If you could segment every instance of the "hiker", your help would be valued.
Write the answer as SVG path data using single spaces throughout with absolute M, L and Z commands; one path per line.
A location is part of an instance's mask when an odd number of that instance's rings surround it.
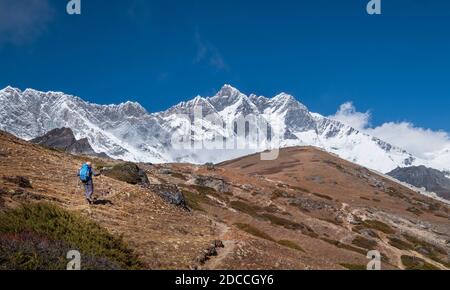
M 93 204 L 94 201 L 93 198 L 94 189 L 93 176 L 99 176 L 100 174 L 101 173 L 98 174 L 93 171 L 91 161 L 90 163 L 89 161 L 84 164 L 83 164 L 78 173 L 78 175 L 80 179 L 84 186 L 85 192 L 85 197 L 89 204 Z

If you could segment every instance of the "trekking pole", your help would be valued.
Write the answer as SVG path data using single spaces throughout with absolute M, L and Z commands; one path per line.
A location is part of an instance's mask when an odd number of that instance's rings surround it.
M 82 190 L 81 185 L 81 183 L 79 179 L 78 178 L 77 184 L 77 188 L 80 190 Z

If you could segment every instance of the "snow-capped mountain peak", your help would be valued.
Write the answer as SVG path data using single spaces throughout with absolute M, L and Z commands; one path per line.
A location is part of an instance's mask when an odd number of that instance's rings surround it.
M 214 96 L 208 99 L 209 101 L 218 112 L 220 112 L 231 106 L 235 105 L 238 103 L 244 106 L 252 104 L 248 97 L 235 88 L 230 85 L 224 85 L 218 93 Z
M 222 86 L 222 87 L 216 95 L 218 97 L 232 97 L 240 95 L 243 95 L 238 89 L 234 87 L 229 84 L 226 84 Z
M 274 100 L 287 103 L 292 102 L 297 102 L 297 101 L 292 95 L 282 92 L 274 97 L 273 100 Z
M 420 159 L 399 148 L 363 133 L 349 126 L 310 111 L 292 95 L 285 93 L 279 94 L 272 98 L 252 94 L 248 96 L 230 85 L 225 85 L 212 97 L 198 96 L 190 101 L 183 102 L 165 111 L 151 114 L 137 102 L 127 102 L 117 105 L 100 105 L 87 102 L 78 97 L 58 92 L 42 92 L 31 89 L 21 90 L 8 86 L 0 91 L 0 129 L 29 140 L 43 135 L 52 129 L 65 127 L 72 129 L 77 139 L 87 138 L 96 152 L 103 152 L 113 157 L 133 161 L 158 162 L 191 162 L 195 163 L 216 162 L 267 149 L 255 137 L 253 132 L 246 132 L 247 148 L 228 148 L 219 152 L 203 148 L 174 148 L 174 140 L 185 139 L 205 145 L 220 140 L 232 140 L 239 137 L 236 130 L 229 127 L 239 118 L 252 116 L 253 120 L 266 122 L 279 147 L 302 145 L 310 145 L 317 146 L 351 161 L 382 172 L 388 172 L 395 168 L 422 164 L 432 167 L 430 163 Z M 197 122 L 196 109 L 202 109 L 203 116 L 212 116 L 214 120 L 208 119 Z M 186 128 L 186 115 L 192 124 Z M 257 126 L 257 132 L 264 129 Z
M 127 101 L 129 102 L 122 103 L 117 106 L 111 105 L 111 108 L 114 108 L 124 113 L 125 115 L 135 117 L 141 117 L 148 114 L 147 110 L 141 105 L 139 103 L 135 102 Z
M 5 89 L 0 90 L 0 93 L 4 92 L 7 93 L 5 92 L 10 93 L 21 93 L 21 90 L 17 88 L 15 88 L 11 86 L 8 86 L 4 88 Z

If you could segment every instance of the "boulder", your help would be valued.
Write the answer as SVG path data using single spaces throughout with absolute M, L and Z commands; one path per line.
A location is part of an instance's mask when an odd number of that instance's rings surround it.
M 162 168 L 158 170 L 159 174 L 166 175 L 168 175 L 172 173 L 172 170 L 168 168 Z
M 77 140 L 73 132 L 70 128 L 57 128 L 48 132 L 44 135 L 31 140 L 32 143 L 51 148 L 58 149 L 71 154 L 78 155 L 86 155 L 98 157 L 103 158 L 110 158 L 106 153 L 98 153 L 94 151 L 89 142 L 88 138 Z
M 103 169 L 102 174 L 109 177 L 117 180 L 126 182 L 132 184 L 136 184 L 146 186 L 150 184 L 149 180 L 144 170 L 140 169 L 136 164 L 129 162 L 121 163 L 116 165 L 111 168 Z
M 195 260 L 195 262 L 201 265 L 204 265 L 211 257 L 219 255 L 218 254 L 217 249 L 220 248 L 224 248 L 224 246 L 223 242 L 219 240 L 216 240 L 212 242 L 210 246 L 201 253 Z
M 190 184 L 212 188 L 217 191 L 222 193 L 229 192 L 229 187 L 227 183 L 226 183 L 224 179 L 212 177 L 210 176 L 195 176 L 190 180 L 187 182 Z
M 3 179 L 7 182 L 12 183 L 20 187 L 21 188 L 32 188 L 32 186 L 31 181 L 27 178 L 20 176 L 17 176 L 13 177 L 4 177 Z
M 177 186 L 171 185 L 167 185 L 159 184 L 157 185 L 152 185 L 148 186 L 149 189 L 156 193 L 163 199 L 167 202 L 176 206 L 180 207 L 184 209 L 189 210 L 186 200 L 184 196 L 178 188 Z
M 208 171 L 213 171 L 217 168 L 215 168 L 215 164 L 213 163 L 206 163 L 205 166 Z

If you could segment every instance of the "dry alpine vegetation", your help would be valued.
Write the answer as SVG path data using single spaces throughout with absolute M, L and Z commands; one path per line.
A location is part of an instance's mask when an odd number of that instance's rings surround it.
M 67 248 L 79 247 L 86 260 L 85 268 L 118 269 L 364 269 L 368 261 L 365 253 L 375 249 L 382 252 L 382 269 L 450 269 L 448 255 L 450 236 L 449 207 L 441 202 L 425 197 L 373 172 L 312 147 L 283 148 L 277 161 L 264 162 L 254 155 L 216 165 L 195 166 L 188 164 L 173 164 L 163 165 L 137 164 L 146 174 L 151 185 L 146 187 L 125 173 L 107 174 L 96 179 L 97 203 L 90 207 L 85 201 L 76 174 L 80 164 L 90 158 L 72 155 L 25 142 L 5 133 L 0 133 L 0 269 L 16 268 L 35 269 L 64 267 Z M 183 192 L 187 207 L 171 205 L 161 194 L 170 191 Z M 105 159 L 91 158 L 97 169 L 120 168 L 122 162 Z

